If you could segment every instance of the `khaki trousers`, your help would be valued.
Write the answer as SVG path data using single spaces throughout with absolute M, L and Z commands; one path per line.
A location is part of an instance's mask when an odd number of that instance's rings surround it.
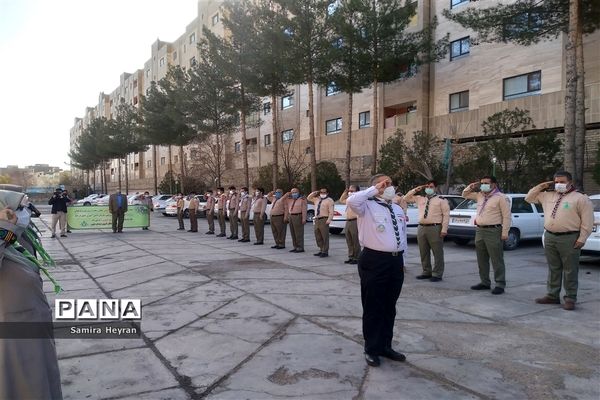
M 573 247 L 580 233 L 575 233 L 563 235 L 554 235 L 546 232 L 544 236 L 545 253 L 549 269 L 547 283 L 547 288 L 548 296 L 554 299 L 560 299 L 561 285 L 564 285 L 565 291 L 565 297 L 576 301 L 578 288 L 578 275 L 579 261 L 581 250 Z
M 218 212 L 218 221 L 220 229 L 220 234 L 226 234 L 226 227 L 225 216 L 225 212 L 223 209 L 219 209 Z
M 431 276 L 442 278 L 444 270 L 444 258 L 443 239 L 440 235 L 442 229 L 442 225 L 430 226 L 426 226 L 418 225 L 417 237 L 423 271 L 423 275 L 433 275 Z M 431 254 L 433 251 L 435 266 L 432 272 Z
M 190 230 L 193 232 L 197 232 L 198 230 L 198 224 L 196 210 L 194 209 L 189 209 L 190 226 L 191 224 Z
M 178 208 L 177 211 L 177 216 L 179 224 L 179 229 L 184 229 L 184 211 L 182 208 Z
M 67 223 L 67 217 L 66 213 L 62 211 L 58 211 L 56 214 L 52 214 L 51 225 L 51 231 L 54 235 L 56 231 L 56 226 L 58 222 L 60 229 L 60 234 L 62 235 L 66 233 Z
M 242 234 L 242 239 L 245 240 L 250 240 L 250 227 L 249 216 L 250 211 L 242 211 L 241 214 L 241 219 L 240 219 Z
M 501 239 L 502 227 L 488 228 L 478 228 L 476 230 L 475 244 L 479 271 L 481 283 L 488 286 L 491 286 L 490 276 L 490 259 L 494 272 L 494 278 L 497 287 L 505 288 L 506 284 L 505 277 L 505 267 L 503 255 L 503 243 Z
M 302 214 L 298 214 L 296 215 L 289 215 L 290 228 L 290 232 L 292 237 L 293 246 L 295 250 L 304 250 L 304 225 L 302 219 Z
M 213 232 L 214 234 L 215 226 L 214 221 L 215 217 L 214 215 L 214 211 L 208 212 L 207 210 L 206 214 L 209 230 L 209 232 Z
M 230 211 L 229 215 L 230 225 L 231 237 L 238 237 L 238 217 L 237 212 L 233 209 L 228 210 Z
M 329 248 L 329 226 L 326 224 L 327 218 L 318 218 L 320 219 L 315 218 L 314 223 L 314 228 L 316 241 L 321 253 L 328 254 Z
M 284 221 L 284 215 L 271 215 L 271 227 L 276 246 L 285 247 L 287 227 L 287 225 Z
M 358 260 L 361 250 L 358 233 L 357 219 L 353 220 L 347 220 L 345 227 L 345 235 L 348 248 L 348 258 L 351 260 Z
M 261 217 L 261 213 L 254 213 L 254 227 L 256 239 L 256 243 L 263 243 L 264 239 L 264 218 Z

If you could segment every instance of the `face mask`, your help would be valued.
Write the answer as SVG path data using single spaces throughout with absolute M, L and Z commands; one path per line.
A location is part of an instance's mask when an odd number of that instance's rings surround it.
M 428 188 L 430 187 L 426 188 L 425 187 L 425 192 L 427 195 L 431 195 L 435 193 L 433 192 L 435 192 L 433 188 Z
M 220 190 L 219 192 L 218 190 L 217 195 L 221 195 L 222 194 Z
M 555 191 L 559 193 L 565 193 L 567 190 L 567 184 L 565 183 L 556 183 L 555 186 Z
M 320 198 L 323 199 L 327 198 L 328 197 L 327 194 L 320 194 Z
M 31 219 L 31 213 L 29 209 L 24 208 L 15 212 L 17 216 L 17 226 L 24 227 L 22 228 L 26 228 L 29 226 Z
M 241 194 L 243 196 L 245 196 L 247 193 L 248 192 L 242 191 Z
M 230 195 L 233 195 L 234 193 L 233 189 L 232 191 L 231 189 L 229 192 Z
M 396 194 L 395 188 L 392 186 L 390 186 L 385 189 L 382 195 L 382 198 L 386 200 L 393 200 Z
M 292 193 L 292 198 L 294 199 L 298 199 L 300 196 L 300 194 L 298 193 Z
M 276 192 L 275 194 L 275 198 L 280 199 L 282 197 L 282 193 L 280 192 Z
M 491 191 L 491 185 L 489 184 L 481 184 L 480 186 L 480 190 L 485 193 L 487 193 Z
M 255 196 L 260 196 L 261 194 L 261 192 L 257 191 L 255 192 Z

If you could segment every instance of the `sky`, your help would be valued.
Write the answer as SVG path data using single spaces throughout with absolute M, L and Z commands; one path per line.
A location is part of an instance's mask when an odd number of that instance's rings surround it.
M 69 132 L 76 117 L 83 117 L 85 108 L 97 105 L 100 92 L 110 93 L 118 87 L 120 74 L 140 69 L 151 56 L 151 44 L 158 38 L 164 41 L 173 41 L 185 32 L 185 28 L 197 15 L 197 0 L 0 0 L 0 93 L 0 166 L 47 164 L 69 170 Z

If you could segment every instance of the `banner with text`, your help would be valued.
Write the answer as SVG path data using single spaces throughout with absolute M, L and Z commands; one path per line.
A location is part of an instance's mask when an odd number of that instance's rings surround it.
M 68 226 L 72 229 L 112 229 L 112 215 L 110 214 L 108 206 L 84 206 L 80 207 L 68 207 L 67 220 Z M 129 205 L 124 218 L 124 228 L 140 228 L 150 226 L 150 215 L 148 206 L 144 205 Z

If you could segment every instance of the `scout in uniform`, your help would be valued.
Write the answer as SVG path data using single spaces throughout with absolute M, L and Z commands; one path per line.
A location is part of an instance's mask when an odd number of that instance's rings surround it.
M 312 202 L 316 207 L 314 222 L 314 226 L 315 238 L 320 251 L 314 254 L 315 256 L 324 257 L 328 257 L 329 245 L 329 225 L 333 219 L 334 209 L 334 201 L 329 197 L 327 188 L 323 188 L 319 191 L 315 191 L 308 196 L 307 201 Z
M 380 366 L 380 357 L 402 362 L 406 360 L 406 356 L 393 350 L 392 345 L 394 323 L 396 314 L 396 303 L 401 291 L 404 279 L 404 268 L 403 253 L 407 249 L 406 226 L 406 217 L 401 207 L 394 202 L 395 190 L 389 177 L 381 174 L 371 177 L 371 188 L 358 192 L 348 198 L 346 202 L 348 207 L 358 215 L 358 227 L 360 242 L 363 248 L 359 258 L 358 266 L 361 288 L 361 296 L 363 311 L 362 322 L 365 358 L 368 366 Z
M 226 229 L 225 216 L 226 208 L 227 196 L 224 192 L 224 188 L 220 186 L 217 190 L 217 197 L 218 219 L 220 230 L 220 234 L 216 237 L 226 237 Z
M 148 208 L 148 220 L 150 224 L 150 219 L 151 213 L 153 210 L 153 200 L 148 191 L 145 191 L 143 195 L 142 200 L 142 204 L 146 205 Z M 148 226 L 142 228 L 142 230 L 148 230 Z
M 238 240 L 238 218 L 239 202 L 240 198 L 236 190 L 235 186 L 229 186 L 229 196 L 228 200 L 230 227 L 231 235 L 227 238 L 233 240 Z
M 215 228 L 214 221 L 215 206 L 216 202 L 212 190 L 208 190 L 205 195 L 207 202 L 204 208 L 209 228 L 209 230 L 205 233 L 210 235 L 214 233 Z
M 287 198 L 289 197 L 289 193 L 283 194 L 282 189 L 277 189 L 273 192 L 270 192 L 266 197 L 272 205 L 271 211 L 270 222 L 273 235 L 276 244 L 270 248 L 276 249 L 284 249 L 285 245 L 287 228 L 288 212 L 286 205 Z
M 307 212 L 307 200 L 303 197 L 302 197 L 298 188 L 292 188 L 288 197 L 286 206 L 288 211 L 287 214 L 287 219 L 285 222 L 289 221 L 290 231 L 292 237 L 293 249 L 289 252 L 298 253 L 304 252 L 304 225 L 306 224 Z
M 190 230 L 187 231 L 189 232 L 198 232 L 197 209 L 198 211 L 199 205 L 199 201 L 197 197 L 195 192 L 190 193 L 190 200 L 188 208 L 189 210 L 190 226 L 191 224 Z
M 572 175 L 568 172 L 563 171 L 555 173 L 553 181 L 541 183 L 530 190 L 525 198 L 528 202 L 541 204 L 544 211 L 544 227 L 546 231 L 544 237 L 545 253 L 549 269 L 547 284 L 547 295 L 534 301 L 539 304 L 560 304 L 561 280 L 564 280 L 565 295 L 563 309 L 568 310 L 574 310 L 577 298 L 579 261 L 581 250 L 592 231 L 594 221 L 593 208 L 591 201 L 587 196 L 576 191 L 572 183 Z M 555 191 L 548 191 L 553 184 Z
M 178 230 L 184 230 L 184 213 L 185 201 L 184 197 L 182 193 L 179 193 L 177 197 L 177 204 L 176 202 L 177 210 L 177 216 L 179 224 L 179 226 Z
M 264 239 L 264 225 L 266 214 L 267 200 L 264 196 L 264 188 L 257 188 L 255 192 L 255 197 L 252 208 L 253 216 L 256 241 L 253 245 L 263 245 Z
M 507 196 L 499 190 L 496 178 L 492 176 L 485 176 L 478 182 L 472 183 L 466 187 L 462 193 L 462 197 L 473 200 L 477 202 L 477 210 L 475 223 L 477 227 L 475 239 L 476 250 L 479 272 L 481 282 L 471 287 L 472 290 L 489 290 L 491 286 L 490 274 L 490 258 L 493 267 L 496 286 L 491 293 L 497 295 L 504 293 L 505 283 L 505 271 L 503 241 L 507 240 L 511 223 L 510 202 Z M 473 192 L 479 185 L 480 192 Z
M 420 279 L 428 279 L 433 282 L 437 282 L 442 280 L 444 269 L 444 253 L 443 244 L 444 238 L 447 234 L 449 222 L 449 206 L 447 200 L 440 198 L 436 193 L 436 189 L 437 185 L 435 181 L 431 180 L 424 185 L 418 186 L 405 194 L 404 199 L 407 203 L 416 203 L 419 211 L 419 215 L 417 237 L 423 273 L 415 278 Z M 435 262 L 435 266 L 432 271 L 431 252 L 433 252 Z
M 361 248 L 358 236 L 357 214 L 350 208 L 346 207 L 346 215 L 345 234 L 348 250 L 348 260 L 345 261 L 346 264 L 358 264 L 358 259 L 360 254 Z M 342 194 L 340 198 L 340 204 L 347 204 L 347 199 L 359 190 L 356 185 L 350 185 Z
M 250 242 L 250 218 L 252 198 L 249 195 L 247 186 L 241 189 L 241 196 L 239 204 L 239 210 L 240 218 L 242 233 L 242 238 L 237 241 L 242 242 Z

